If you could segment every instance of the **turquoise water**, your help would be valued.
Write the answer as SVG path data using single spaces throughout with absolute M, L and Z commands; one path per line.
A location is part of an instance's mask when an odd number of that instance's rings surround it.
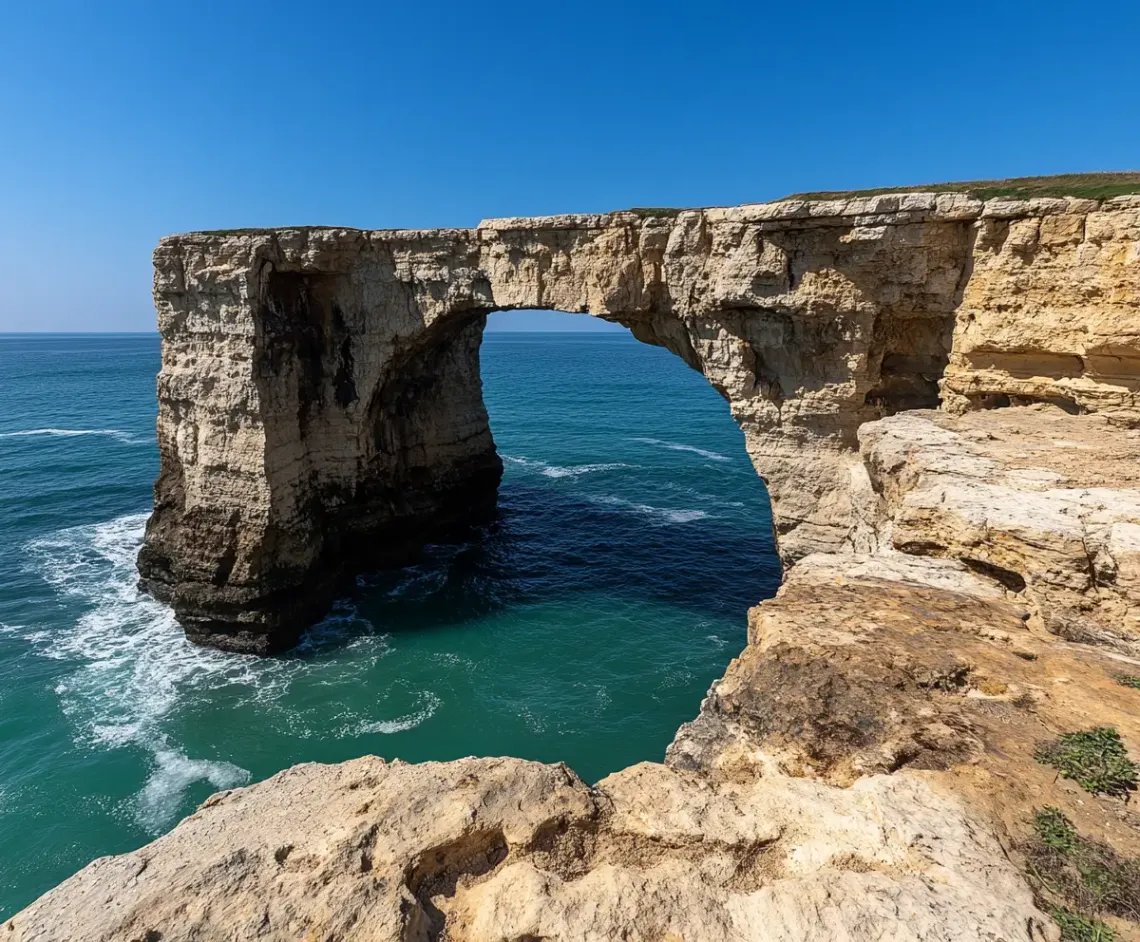
M 159 364 L 158 339 L 152 336 L 0 337 L 0 919 L 97 856 L 133 849 L 167 829 L 214 790 L 260 779 L 301 760 L 336 761 L 367 753 L 418 760 L 501 754 L 567 762 L 590 781 L 637 760 L 660 759 L 677 726 L 694 715 L 705 691 L 745 642 L 745 609 L 775 591 L 779 573 L 771 544 L 768 502 L 725 403 L 700 376 L 670 354 L 621 334 L 487 334 L 483 349 L 485 395 L 505 468 L 499 522 L 471 545 L 429 548 L 419 566 L 360 577 L 357 588 L 290 655 L 266 661 L 188 646 L 166 609 L 136 592 L 134 565 L 156 473 L 154 376 Z

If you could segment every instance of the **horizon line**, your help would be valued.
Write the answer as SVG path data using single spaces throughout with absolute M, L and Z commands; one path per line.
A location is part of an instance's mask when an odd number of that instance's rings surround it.
M 0 337 L 34 337 L 93 336 L 162 336 L 157 330 L 145 331 L 77 331 L 69 330 L 47 331 L 20 331 L 0 331 Z M 500 328 L 496 329 L 485 329 L 484 333 L 497 334 L 513 333 L 564 334 L 578 335 L 587 334 L 601 334 L 609 336 L 622 336 L 621 331 L 578 329 L 543 329 Z

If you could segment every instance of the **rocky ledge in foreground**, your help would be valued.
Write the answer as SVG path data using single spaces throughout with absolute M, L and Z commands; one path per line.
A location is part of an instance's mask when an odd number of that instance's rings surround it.
M 778 596 L 751 611 L 748 646 L 711 690 L 697 718 L 680 730 L 663 764 L 637 764 L 588 787 L 568 769 L 509 758 L 412 765 L 366 757 L 336 766 L 300 765 L 257 785 L 214 796 L 170 834 L 136 852 L 95 862 L 13 918 L 0 932 L 7 940 L 448 940 L 512 942 L 527 940 L 989 940 L 1126 939 L 1140 936 L 1140 818 L 1127 801 L 1137 775 L 1126 754 L 1140 752 L 1140 665 L 1135 648 L 1140 524 L 1138 433 L 1046 404 L 952 416 L 931 410 L 900 414 L 862 427 L 858 454 L 864 478 L 853 510 L 869 533 L 867 553 L 811 554 L 792 567 Z

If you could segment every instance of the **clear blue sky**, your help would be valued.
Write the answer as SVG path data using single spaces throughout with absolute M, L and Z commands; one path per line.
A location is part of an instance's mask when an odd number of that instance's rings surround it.
M 1130 2 L 813 2 L 517 2 L 211 2 L 6 0 L 0 17 L 0 330 L 151 330 L 149 254 L 161 234 L 191 229 L 314 223 L 369 227 L 470 226 L 485 216 L 734 203 L 770 199 L 795 191 L 1088 170 L 1140 168 L 1140 5 Z

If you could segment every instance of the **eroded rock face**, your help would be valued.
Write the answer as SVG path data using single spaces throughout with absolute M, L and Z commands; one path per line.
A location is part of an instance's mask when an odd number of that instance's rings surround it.
M 334 766 L 301 765 L 254 787 L 214 797 L 170 834 L 136 853 L 98 861 L 7 923 L 6 936 L 13 941 L 69 938 L 78 926 L 84 939 L 343 939 L 411 942 L 440 939 L 503 942 L 525 939 L 590 940 L 791 940 L 880 939 L 884 925 L 906 913 L 905 939 L 1048 938 L 1048 925 L 1014 867 L 1000 859 L 1000 847 L 952 796 L 911 775 L 869 777 L 850 790 L 781 775 L 746 782 L 716 781 L 656 764 L 635 765 L 589 788 L 565 768 L 509 759 L 472 759 L 410 766 L 369 757 Z
M 1033 618 L 1049 631 L 1072 640 L 1115 645 L 1126 651 L 1140 652 L 1140 429 L 1119 428 L 1103 415 L 1072 416 L 1049 403 L 1026 407 L 970 413 L 956 418 L 943 412 L 907 412 L 861 427 L 862 457 L 878 498 L 865 511 L 885 550 L 955 559 L 1025 601 Z
M 511 308 L 548 308 L 589 313 L 627 325 L 639 339 L 667 347 L 704 374 L 729 402 L 758 472 L 768 481 L 780 551 L 788 562 L 814 551 L 871 550 L 873 539 L 859 513 L 868 483 L 858 453 L 858 426 L 897 411 L 948 404 L 958 410 L 1043 399 L 1102 413 L 1121 425 L 1140 423 L 1134 389 L 1140 378 L 1140 334 L 1136 325 L 1140 198 L 979 202 L 958 194 L 913 194 L 824 202 L 788 202 L 645 217 L 634 213 L 485 221 L 475 230 L 385 231 L 295 229 L 175 236 L 162 240 L 155 254 L 155 295 L 163 341 L 159 427 L 162 468 L 140 568 L 146 588 L 171 603 L 194 640 L 248 651 L 283 647 L 328 603 L 334 581 L 348 569 L 399 559 L 434 532 L 481 517 L 493 504 L 499 469 L 480 392 L 477 343 L 486 312 Z
M 956 321 L 954 348 L 944 383 L 947 404 L 956 407 L 1051 400 L 1072 411 L 1086 410 L 1117 418 L 1120 424 L 1135 426 L 1137 410 L 1137 344 L 1140 331 L 1136 302 L 1140 294 L 1140 202 L 1131 197 L 1099 205 L 1087 200 L 1037 199 L 1027 203 L 994 199 L 987 204 L 977 225 L 971 272 Z
M 213 305 L 221 320 L 161 311 L 164 368 L 159 378 L 161 471 L 139 566 L 144 587 L 174 607 L 190 639 L 222 648 L 263 653 L 292 645 L 301 629 L 321 617 L 340 578 L 365 568 L 406 563 L 423 544 L 493 515 L 502 465 L 496 453 L 482 397 L 478 355 L 485 315 L 480 311 L 460 312 L 447 320 L 423 324 L 407 308 L 398 316 L 403 289 L 385 284 L 382 271 L 367 285 L 354 285 L 347 275 L 278 270 L 269 262 L 258 277 L 255 307 L 247 318 L 232 311 L 227 298 L 250 291 L 245 270 L 219 271 L 219 260 L 205 252 L 196 261 L 210 270 L 211 294 L 205 303 L 186 291 L 183 303 Z M 384 317 L 367 317 L 372 293 L 383 297 Z
M 291 636 L 277 600 L 314 601 L 342 568 L 344 547 L 362 545 L 395 559 L 423 532 L 468 520 L 464 500 L 489 508 L 499 472 L 478 391 L 478 340 L 486 310 L 527 306 L 592 311 L 680 354 L 727 396 L 770 491 L 787 570 L 781 593 L 750 612 L 749 643 L 671 744 L 664 763 L 632 766 L 590 787 L 565 768 L 502 758 L 408 765 L 368 757 L 336 766 L 300 765 L 258 785 L 213 797 L 168 835 L 134 853 L 96 861 L 3 925 L 10 940 L 372 939 L 522 942 L 532 940 L 1058 940 L 1045 909 L 1076 904 L 1029 867 L 1033 812 L 1049 807 L 1122 858 L 1140 858 L 1140 816 L 1118 796 L 1090 794 L 1035 759 L 1036 745 L 1061 733 L 1108 725 L 1140 756 L 1140 694 L 1119 675 L 1140 676 L 1140 417 L 1137 412 L 1137 199 L 979 204 L 962 197 L 910 197 L 698 211 L 663 220 L 624 215 L 488 222 L 475 231 L 384 233 L 315 230 L 176 237 L 158 247 L 156 287 L 165 344 L 159 415 L 164 472 L 140 567 L 155 589 L 172 597 L 190 631 L 210 642 L 261 650 Z M 1120 939 L 1138 937 L 1134 910 L 1100 911 Z

